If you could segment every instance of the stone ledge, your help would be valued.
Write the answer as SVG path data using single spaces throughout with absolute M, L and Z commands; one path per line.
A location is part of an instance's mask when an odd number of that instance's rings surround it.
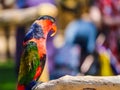
M 37 85 L 35 89 L 33 90 L 120 90 L 120 76 L 106 76 L 102 77 L 96 76 L 69 76 L 67 75 L 65 76 L 55 80 L 52 80 L 48 82 Z

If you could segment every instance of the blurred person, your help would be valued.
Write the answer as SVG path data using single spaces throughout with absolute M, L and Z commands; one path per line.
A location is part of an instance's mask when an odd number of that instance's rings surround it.
M 79 4 L 82 6 L 80 6 L 76 9 L 81 11 L 79 13 L 76 17 L 77 17 L 77 19 L 74 18 L 67 26 L 65 30 L 65 44 L 60 48 L 59 48 L 57 53 L 56 54 L 55 58 L 55 62 L 57 74 L 56 76 L 59 75 L 61 75 L 56 78 L 67 74 L 72 75 L 77 75 L 79 72 L 83 74 L 87 74 L 96 75 L 98 74 L 98 60 L 94 60 L 97 58 L 92 55 L 98 56 L 94 53 L 95 51 L 95 43 L 97 34 L 97 30 L 96 27 L 89 16 L 89 8 L 87 2 L 89 0 L 84 1 L 80 0 Z M 87 61 L 88 61 L 87 67 L 86 68 L 85 63 L 83 66 L 84 60 Z M 79 17 L 78 19 L 79 14 L 81 17 Z M 86 57 L 88 56 L 89 58 Z M 82 69 L 81 67 L 82 65 Z M 90 73 L 89 71 L 90 69 Z
M 100 1 L 96 2 L 96 4 L 99 8 L 101 12 L 102 16 L 103 23 L 105 28 L 103 29 L 106 29 L 102 31 L 105 32 L 106 39 L 105 44 L 106 48 L 109 48 L 111 52 L 112 56 L 114 56 L 114 60 L 112 57 L 111 62 L 114 73 L 115 74 L 120 74 L 119 68 L 120 66 L 120 55 L 119 57 L 120 53 L 120 0 L 98 0 Z
M 96 51 L 98 52 L 99 56 L 100 70 L 99 75 L 102 76 L 109 76 L 114 75 L 111 65 L 111 59 L 114 59 L 113 55 L 111 53 L 110 49 L 106 48 L 104 45 L 105 39 L 106 39 L 104 34 L 101 34 L 101 32 L 97 38 L 96 43 Z
M 80 46 L 81 50 L 80 60 L 79 64 L 80 62 L 80 68 L 79 66 L 80 72 L 81 73 L 83 73 L 83 69 L 82 71 L 83 66 L 81 65 L 83 65 L 84 61 L 87 56 L 91 58 L 90 62 L 91 61 L 92 61 L 91 63 L 92 65 L 93 59 L 93 55 L 95 48 L 95 43 L 97 34 L 97 30 L 95 25 L 90 21 L 85 18 L 88 18 L 88 16 L 86 17 L 82 16 L 81 19 L 76 20 L 70 23 L 66 29 L 65 37 L 66 43 L 66 44 L 73 45 L 78 44 Z M 82 66 L 82 69 L 81 67 Z

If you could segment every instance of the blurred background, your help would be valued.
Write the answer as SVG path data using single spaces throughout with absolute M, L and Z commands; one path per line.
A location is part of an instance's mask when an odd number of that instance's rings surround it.
M 48 59 L 46 63 L 46 66 L 40 80 L 44 82 L 55 79 L 59 78 L 65 75 L 71 75 L 73 76 L 82 75 L 105 76 L 120 75 L 120 0 L 0 0 L 0 90 L 16 90 L 17 79 L 19 63 L 21 55 L 22 49 L 22 43 L 25 34 L 29 27 L 35 19 L 42 15 L 49 15 L 55 17 L 58 29 L 57 35 L 51 38 L 48 34 L 47 45 L 47 53 Z

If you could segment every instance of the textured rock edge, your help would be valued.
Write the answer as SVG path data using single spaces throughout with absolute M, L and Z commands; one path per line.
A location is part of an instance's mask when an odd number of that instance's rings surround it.
M 55 80 L 52 80 L 48 82 L 42 83 L 37 85 L 34 90 L 120 90 L 120 76 L 103 76 L 105 77 L 101 76 L 103 77 L 97 76 L 71 76 L 67 75 L 65 76 Z

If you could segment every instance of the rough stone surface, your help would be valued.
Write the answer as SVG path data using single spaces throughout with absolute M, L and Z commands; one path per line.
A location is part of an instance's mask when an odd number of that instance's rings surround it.
M 120 76 L 108 76 L 104 77 L 92 76 L 67 76 L 69 75 L 62 77 L 58 79 L 49 81 L 49 82 L 39 84 L 39 86 L 38 84 L 34 90 L 120 90 Z

